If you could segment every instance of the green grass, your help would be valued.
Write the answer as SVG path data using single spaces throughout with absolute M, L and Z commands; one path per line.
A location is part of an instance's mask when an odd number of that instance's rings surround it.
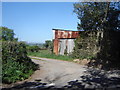
M 68 61 L 72 61 L 74 59 L 72 57 L 64 55 L 56 55 L 52 53 L 48 50 L 42 50 L 38 52 L 29 52 L 28 54 L 29 56 L 33 56 L 45 58 L 57 59 L 62 60 Z

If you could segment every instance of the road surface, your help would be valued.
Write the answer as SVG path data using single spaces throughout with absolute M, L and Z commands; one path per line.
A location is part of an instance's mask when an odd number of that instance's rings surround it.
M 51 84 L 51 83 L 55 84 L 55 87 L 59 87 L 57 88 L 67 85 L 68 82 L 71 81 L 80 79 L 80 76 L 83 76 L 84 72 L 85 72 L 87 67 L 86 66 L 71 62 L 59 60 L 50 59 L 44 58 L 33 57 L 31 58 L 35 58 L 31 60 L 34 62 L 35 62 L 35 63 L 40 65 L 40 69 L 36 71 L 35 72 L 31 77 L 29 80 L 30 82 L 34 82 L 33 81 L 41 79 L 42 81 L 43 82 Z
M 116 90 L 120 90 L 120 70 L 114 70 L 108 71 L 96 68 L 86 67 L 88 66 L 78 64 L 76 63 L 66 61 L 58 60 L 43 58 L 35 57 L 31 57 L 33 62 L 39 65 L 39 69 L 34 72 L 29 79 L 28 79 L 24 81 L 18 82 L 14 84 L 7 85 L 3 85 L 3 90 L 10 90 L 14 89 L 14 90 L 18 89 L 25 90 L 29 89 L 34 90 L 34 89 L 39 90 L 40 88 L 51 87 L 49 86 L 54 86 L 54 88 L 74 88 L 78 89 L 79 88 L 83 90 L 90 90 L 88 89 L 94 90 L 98 88 L 102 88 L 100 90 L 106 89 L 107 90 L 111 89 L 111 90 L 115 89 Z

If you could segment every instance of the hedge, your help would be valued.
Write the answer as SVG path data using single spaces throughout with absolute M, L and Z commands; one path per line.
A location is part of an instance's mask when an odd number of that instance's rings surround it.
M 37 69 L 37 65 L 31 61 L 31 59 L 27 56 L 26 47 L 24 43 L 20 42 L 5 41 L 3 42 L 2 43 L 2 82 L 5 83 L 13 83 L 17 81 L 27 79 L 33 72 L 33 71 Z

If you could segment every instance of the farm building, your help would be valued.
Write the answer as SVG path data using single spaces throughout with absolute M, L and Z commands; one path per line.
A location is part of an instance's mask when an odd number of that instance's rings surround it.
M 72 52 L 75 45 L 74 41 L 79 35 L 79 31 L 75 31 L 65 30 L 57 29 L 53 29 L 53 38 L 54 48 L 53 52 L 58 55 L 58 54 L 63 55 L 66 53 L 67 54 L 71 53 Z

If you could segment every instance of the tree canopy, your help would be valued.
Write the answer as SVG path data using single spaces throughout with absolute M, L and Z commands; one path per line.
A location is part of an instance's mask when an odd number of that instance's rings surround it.
M 87 30 L 101 30 L 106 26 L 108 26 L 108 23 L 111 27 L 112 25 L 115 29 L 115 26 L 117 30 L 120 25 L 120 3 L 118 2 L 114 3 L 116 2 L 82 2 L 80 3 L 75 3 L 74 6 L 74 11 L 77 15 L 79 20 L 80 20 L 80 23 L 78 23 L 78 30 L 81 30 L 82 29 L 86 31 Z
M 50 40 L 46 40 L 44 46 L 48 49 L 54 50 L 53 49 L 53 42 Z
M 120 44 L 119 46 L 120 40 L 120 2 L 84 2 L 80 3 L 75 3 L 74 6 L 74 12 L 77 14 L 78 18 L 80 21 L 77 26 L 78 30 L 85 30 L 82 32 L 80 32 L 80 37 L 76 39 L 75 46 L 74 55 L 72 56 L 79 58 L 85 56 L 86 59 L 87 55 L 89 58 L 89 56 L 95 59 L 95 62 L 91 63 L 91 65 L 102 65 L 102 67 L 106 67 L 109 68 L 114 67 L 118 68 L 120 66 L 119 62 L 120 58 Z M 96 33 L 91 33 L 94 32 Z M 95 55 L 94 53 L 95 50 Z M 113 64 L 115 65 L 112 65 Z
M 6 27 L 0 27 L 0 31 L 2 35 L 1 36 L 1 40 L 6 41 L 17 41 L 19 39 L 14 37 L 15 34 L 13 30 Z

